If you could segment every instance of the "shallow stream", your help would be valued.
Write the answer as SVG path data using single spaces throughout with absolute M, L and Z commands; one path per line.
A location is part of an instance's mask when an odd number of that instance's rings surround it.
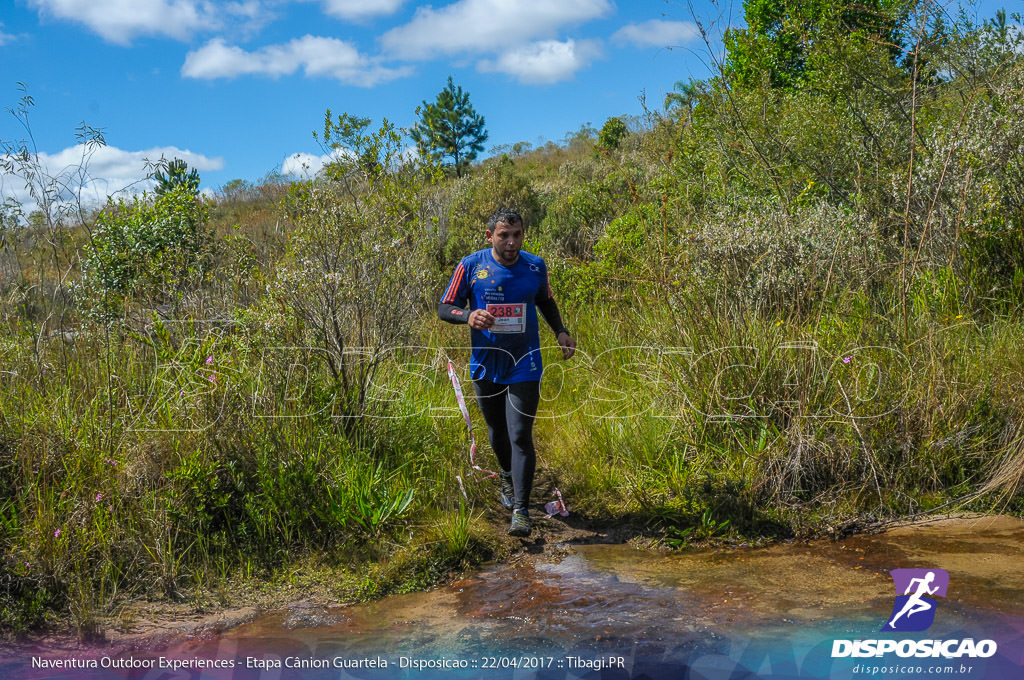
M 269 613 L 218 636 L 173 641 L 109 657 L 97 650 L 98 668 L 33 669 L 29 658 L 0 665 L 0 677 L 69 678 L 318 678 L 624 678 L 778 678 L 935 677 L 1024 678 L 1024 523 L 1008 516 L 935 521 L 847 539 L 690 553 L 659 554 L 619 545 L 566 546 L 553 557 L 523 555 L 517 563 L 492 566 L 467 579 L 430 592 L 391 597 L 372 604 L 331 608 L 296 604 L 286 610 Z M 889 570 L 897 568 L 933 568 L 949 572 L 947 597 L 936 598 L 934 623 L 921 633 L 879 632 L 893 613 L 896 591 Z M 994 640 L 999 651 L 987 658 L 833 657 L 836 640 L 905 639 L 959 639 Z M 231 668 L 185 668 L 214 662 L 233 662 Z

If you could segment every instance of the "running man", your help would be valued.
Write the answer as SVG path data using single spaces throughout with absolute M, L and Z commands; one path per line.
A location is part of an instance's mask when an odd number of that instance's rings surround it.
M 470 368 L 479 407 L 487 424 L 489 440 L 501 466 L 499 499 L 504 507 L 513 511 L 509 535 L 525 537 L 532 531 L 528 510 L 536 462 L 532 431 L 539 402 L 539 388 L 542 371 L 537 310 L 541 313 L 556 335 L 564 359 L 572 358 L 577 344 L 563 324 L 549 285 L 546 266 L 542 258 L 521 250 L 524 238 L 523 219 L 517 211 L 499 208 L 490 218 L 485 236 L 491 246 L 467 256 L 457 265 L 438 307 L 438 316 L 447 322 L 470 325 L 472 350 Z
M 917 583 L 917 589 L 906 602 L 903 608 L 888 623 L 889 629 L 895 629 L 894 623 L 904 615 L 908 618 L 917 613 L 931 609 L 935 605 L 922 598 L 926 595 L 933 595 L 939 588 L 938 584 L 933 588 L 929 587 L 935 578 L 935 572 L 929 571 L 924 578 L 915 578 L 910 580 L 904 594 L 908 595 Z

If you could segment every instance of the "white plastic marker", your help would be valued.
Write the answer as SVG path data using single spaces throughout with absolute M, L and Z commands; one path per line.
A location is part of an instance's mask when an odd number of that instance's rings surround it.
M 555 488 L 554 491 L 557 496 L 557 500 L 549 502 L 545 504 L 545 509 L 548 514 L 544 517 L 549 520 L 553 515 L 557 514 L 564 517 L 569 515 L 569 514 L 561 494 L 558 488 Z
M 469 500 L 461 476 L 456 475 L 456 479 L 459 485 L 461 492 L 467 502 Z
M 470 437 L 470 462 L 473 469 L 485 474 L 488 477 L 497 477 L 498 473 L 484 469 L 475 463 L 476 443 L 472 422 L 458 378 L 454 367 L 451 361 L 449 361 L 447 370 L 454 389 L 459 407 L 466 423 Z

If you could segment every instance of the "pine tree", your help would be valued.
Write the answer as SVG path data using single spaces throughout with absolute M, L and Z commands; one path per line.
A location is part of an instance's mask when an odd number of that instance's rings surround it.
M 447 85 L 437 96 L 435 103 L 423 102 L 420 111 L 420 119 L 410 131 L 410 135 L 417 145 L 421 153 L 437 161 L 450 157 L 457 176 L 460 176 L 483 148 L 483 143 L 488 137 L 483 116 L 478 114 L 469 101 L 469 93 L 453 83 L 453 79 L 449 76 Z
M 198 172 L 194 167 L 190 170 L 185 161 L 176 158 L 171 161 L 158 163 L 156 172 L 153 177 L 156 182 L 155 192 L 159 197 L 179 187 L 183 187 L 193 195 L 197 195 L 199 191 L 200 180 Z

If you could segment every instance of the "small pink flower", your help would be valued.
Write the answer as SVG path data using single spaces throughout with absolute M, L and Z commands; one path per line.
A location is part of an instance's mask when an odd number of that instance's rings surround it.
M 208 380 L 211 382 L 215 382 L 216 380 L 216 376 L 215 374 L 208 376 Z
M 95 500 L 96 502 L 100 502 L 102 499 L 102 493 L 97 493 Z
M 180 391 L 180 395 L 178 396 L 184 396 L 185 394 L 184 390 Z
M 844 357 L 843 359 L 843 363 L 847 364 L 851 362 L 853 357 L 851 356 L 849 357 Z
M 31 564 L 27 561 L 24 563 L 27 568 L 30 568 Z
M 117 466 L 117 462 L 111 459 L 107 459 L 105 462 L 109 465 L 113 467 Z
M 58 528 L 54 533 L 54 538 L 57 538 L 61 534 L 61 530 Z
M 215 358 L 211 355 L 206 358 L 205 363 L 208 365 L 213 363 L 214 359 Z

